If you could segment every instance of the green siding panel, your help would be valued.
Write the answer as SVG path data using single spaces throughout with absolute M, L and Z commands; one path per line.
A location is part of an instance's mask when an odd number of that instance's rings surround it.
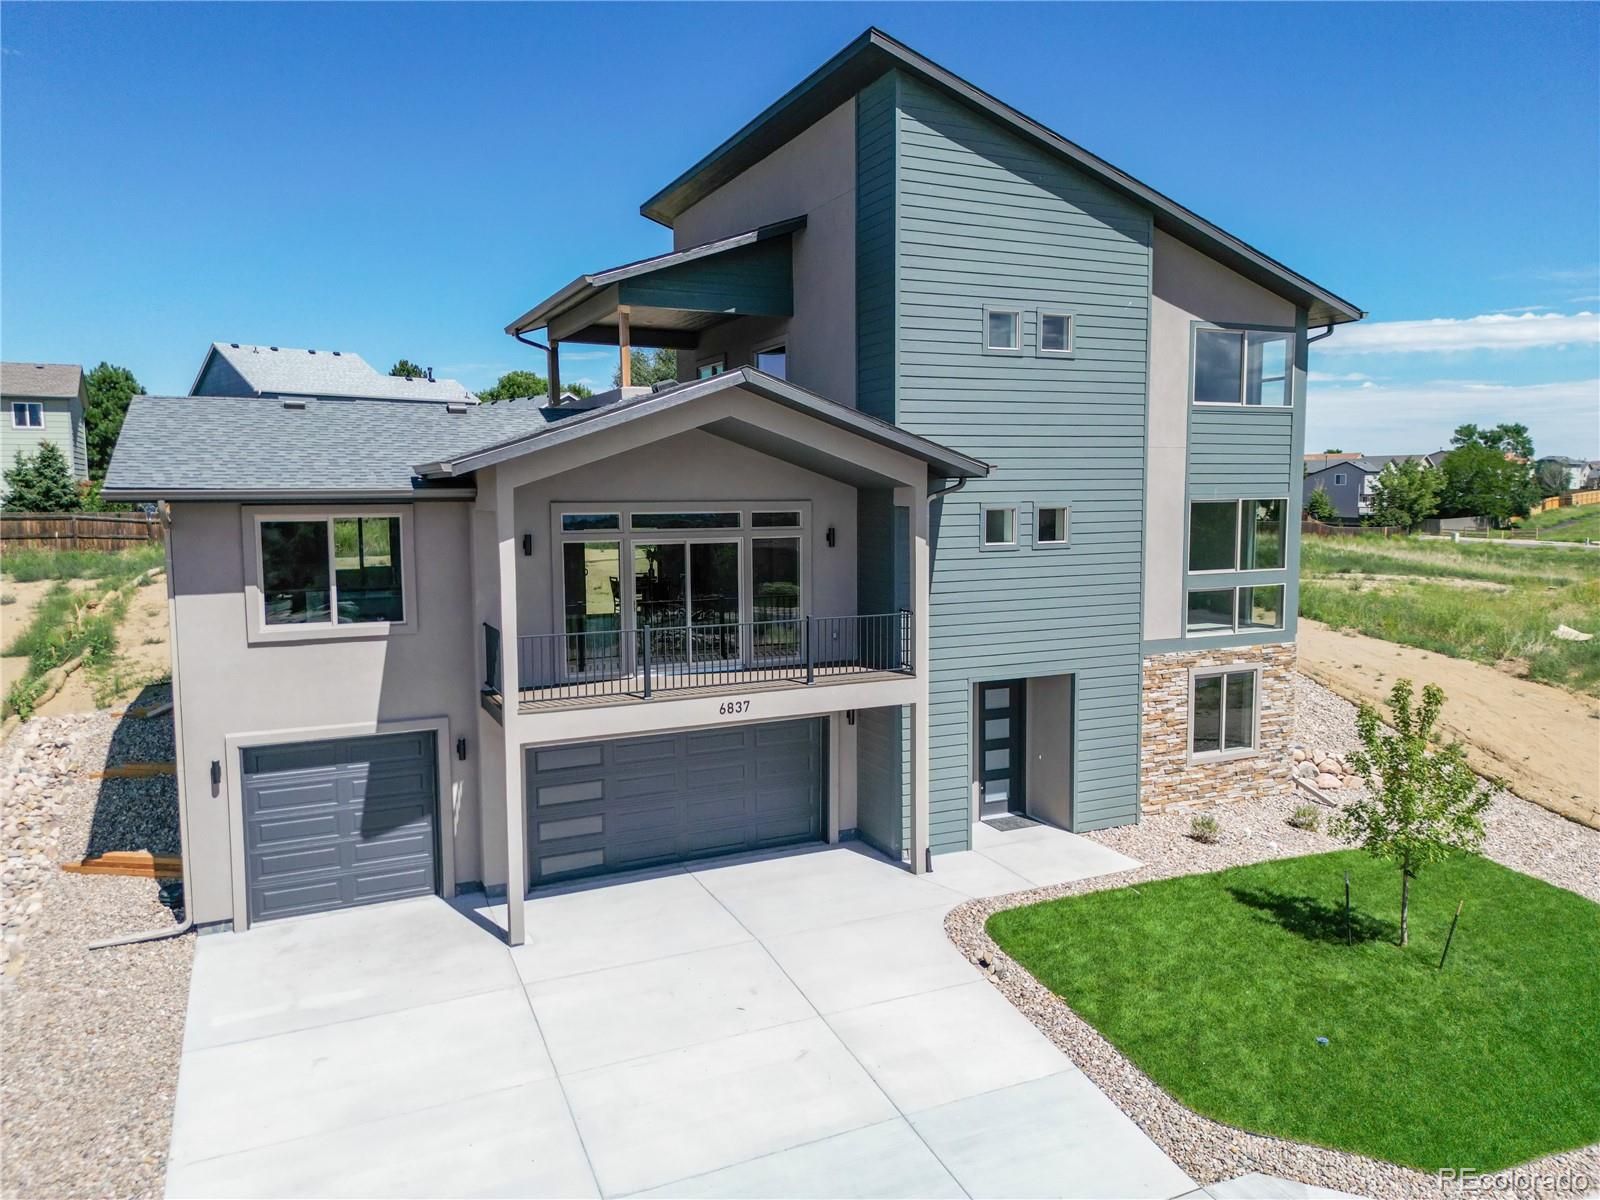
M 896 107 L 897 77 L 891 73 L 880 78 L 857 95 L 856 109 L 857 195 L 856 236 L 857 406 L 864 412 L 887 421 L 895 420 L 896 373 L 894 328 L 895 316 L 895 200 L 896 154 L 898 117 Z
M 631 305 L 748 315 L 786 316 L 793 315 L 792 251 L 789 237 L 775 237 L 739 249 L 682 264 L 622 282 L 619 286 L 619 302 Z
M 881 312 L 883 275 L 893 271 L 893 346 L 873 341 L 882 324 L 861 323 L 858 362 L 879 364 L 892 354 L 893 386 L 862 370 L 862 407 L 995 465 L 994 473 L 933 508 L 934 565 L 930 620 L 930 843 L 935 853 L 968 848 L 970 837 L 970 698 L 976 681 L 1072 673 L 1078 681 L 1074 827 L 1087 830 L 1137 820 L 1143 516 L 1151 225 L 1147 214 L 1075 170 L 1040 153 L 958 103 L 904 77 L 882 78 L 858 98 L 858 148 L 867 144 L 862 132 L 891 122 L 880 109 L 892 93 L 896 168 L 888 181 L 882 163 L 861 158 L 860 206 L 872 199 L 870 221 L 857 214 L 861 235 L 882 236 L 881 188 L 892 187 L 893 259 L 858 248 L 858 304 L 873 299 Z M 1043 496 L 1072 506 L 1070 548 L 984 552 L 979 545 L 979 505 L 988 500 L 1027 504 Z M 986 354 L 980 339 L 985 304 L 1014 306 L 1024 312 L 1024 354 Z M 1075 354 L 1069 359 L 1041 359 L 1032 354 L 1039 309 L 1062 309 L 1076 315 Z

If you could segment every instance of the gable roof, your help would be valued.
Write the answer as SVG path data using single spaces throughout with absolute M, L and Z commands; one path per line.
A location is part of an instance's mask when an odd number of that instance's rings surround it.
M 963 478 L 987 476 L 989 465 L 747 365 L 708 378 L 655 389 L 625 389 L 617 400 L 595 406 L 562 420 L 525 430 L 503 440 L 417 465 L 418 475 L 431 478 L 450 478 L 518 457 L 735 388 L 739 388 L 925 462 L 937 478 Z
M 556 408 L 525 400 L 473 405 L 401 404 L 380 400 L 307 400 L 302 403 L 262 397 L 133 397 L 101 492 L 108 500 L 246 500 L 453 499 L 473 496 L 472 471 L 737 386 L 926 461 L 935 476 L 962 477 L 987 473 L 983 463 L 747 367 L 705 380 L 656 390 L 623 389 Z
M 988 116 L 1153 211 L 1156 226 L 1271 291 L 1307 308 L 1312 326 L 1360 320 L 1365 312 L 1225 231 L 1166 196 L 921 55 L 876 28 L 870 28 L 689 169 L 641 205 L 641 214 L 669 227 L 686 209 L 774 151 L 890 69 L 899 69 Z
M 455 379 L 408 379 L 379 373 L 357 353 L 231 343 L 212 343 L 192 386 L 191 395 L 199 387 L 214 357 L 221 357 L 257 395 L 286 395 L 379 400 L 414 400 L 438 402 L 475 402 L 476 397 Z
M 74 364 L 57 364 L 14 362 L 0 363 L 0 395 L 41 399 L 70 399 L 78 396 L 83 373 L 81 366 Z

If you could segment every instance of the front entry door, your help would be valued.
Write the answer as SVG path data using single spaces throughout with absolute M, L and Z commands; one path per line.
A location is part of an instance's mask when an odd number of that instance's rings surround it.
M 980 819 L 1025 812 L 1024 772 L 1024 725 L 1025 682 L 980 683 L 977 690 L 979 759 Z

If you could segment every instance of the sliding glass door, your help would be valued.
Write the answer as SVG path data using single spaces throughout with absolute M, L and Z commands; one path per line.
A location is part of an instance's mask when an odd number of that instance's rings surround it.
M 756 537 L 751 542 L 752 577 L 752 656 L 755 665 L 795 661 L 803 657 L 803 623 L 801 610 L 800 541 L 799 537 Z
M 740 543 L 736 541 L 697 541 L 687 542 L 633 542 L 635 624 L 641 636 L 649 628 L 652 663 L 680 663 L 737 665 L 740 660 Z

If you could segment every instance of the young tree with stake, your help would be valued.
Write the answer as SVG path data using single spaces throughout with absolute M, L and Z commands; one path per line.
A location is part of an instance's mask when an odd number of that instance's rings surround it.
M 1357 714 L 1357 730 L 1364 748 L 1349 755 L 1347 761 L 1366 786 L 1368 796 L 1347 805 L 1334 823 L 1335 834 L 1398 866 L 1401 872 L 1400 946 L 1408 945 L 1409 885 L 1424 866 L 1460 852 L 1476 852 L 1484 841 L 1483 815 L 1499 782 L 1482 783 L 1467 764 L 1462 743 L 1452 742 L 1430 752 L 1429 743 L 1446 697 L 1436 684 L 1423 687 L 1421 710 L 1413 708 L 1413 685 L 1407 678 L 1395 682 L 1389 699 L 1394 735 L 1385 734 L 1376 709 L 1363 703 Z

